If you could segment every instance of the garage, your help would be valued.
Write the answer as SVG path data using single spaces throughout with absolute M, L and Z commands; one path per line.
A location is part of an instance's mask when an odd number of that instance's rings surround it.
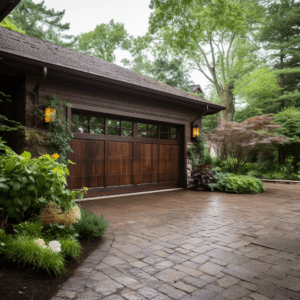
M 74 152 L 70 156 L 70 160 L 76 164 L 70 166 L 70 175 L 69 183 L 72 189 L 80 189 L 84 186 L 89 188 L 88 196 L 138 191 L 169 188 L 175 188 L 179 186 L 180 177 L 179 140 L 179 125 L 165 124 L 143 120 L 135 120 L 110 116 L 80 113 L 80 112 L 72 114 L 74 137 L 72 141 L 72 148 Z

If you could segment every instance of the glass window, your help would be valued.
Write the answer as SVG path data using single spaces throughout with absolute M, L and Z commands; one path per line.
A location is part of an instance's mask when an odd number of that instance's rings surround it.
M 133 137 L 132 136 L 132 130 L 125 129 L 121 129 L 121 136 Z
M 147 138 L 147 132 L 141 131 L 138 132 L 138 137 Z
M 84 133 L 88 133 L 88 125 L 76 124 L 74 124 L 73 127 L 73 131 L 75 132 Z
M 104 134 L 104 127 L 100 126 L 96 126 L 90 125 L 90 133 L 93 134 Z
M 90 117 L 90 122 L 88 123 L 95 125 L 104 125 L 104 118 Z
M 147 130 L 147 124 L 142 123 L 138 123 L 138 130 Z
M 120 125 L 120 121 L 118 120 L 110 120 L 109 118 L 108 122 L 108 126 L 115 127 L 119 127 Z
M 157 132 L 149 131 L 148 133 L 148 137 L 151 138 L 157 138 Z
M 76 123 L 83 123 L 87 124 L 88 122 L 88 116 L 77 115 L 73 115 L 73 122 Z
M 132 122 L 125 121 L 121 121 L 121 127 L 124 128 L 132 128 Z
M 171 140 L 176 140 L 177 139 L 177 135 L 175 134 L 171 134 L 170 137 Z
M 171 130 L 170 129 L 171 133 L 176 134 L 177 133 L 177 129 L 173 127 L 170 128 Z
M 148 126 L 148 130 L 153 130 L 151 131 L 157 130 L 157 125 L 149 124 Z
M 114 128 L 110 127 L 107 129 L 107 134 L 110 135 L 120 135 L 120 130 L 118 128 Z
M 168 132 L 168 126 L 160 126 L 160 131 L 163 132 Z
M 168 139 L 168 134 L 166 133 L 161 133 L 160 135 L 160 139 Z

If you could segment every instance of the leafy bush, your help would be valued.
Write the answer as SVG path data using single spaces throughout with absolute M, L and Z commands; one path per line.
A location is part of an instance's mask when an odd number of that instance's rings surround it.
M 39 221 L 44 225 L 42 226 L 49 227 L 51 223 L 56 223 L 60 225 L 69 226 L 77 222 L 77 221 L 80 217 L 80 211 L 79 207 L 75 204 L 76 205 L 72 208 L 66 213 L 64 213 L 60 207 L 56 204 L 51 202 L 45 205 L 44 209 L 42 209 L 39 216 L 38 217 Z
M 85 239 L 93 239 L 96 237 L 101 236 L 104 234 L 105 230 L 108 225 L 108 222 L 104 220 L 102 213 L 99 217 L 94 214 L 90 214 L 87 210 L 83 209 L 81 209 L 81 218 L 74 226 L 76 231 L 79 235 L 80 238 Z
M 19 156 L 8 147 L 0 143 L 0 150 L 4 150 L 5 154 L 0 155 L 0 206 L 8 216 L 19 220 L 23 219 L 25 211 L 37 204 L 42 203 L 53 202 L 60 206 L 65 212 L 74 206 L 75 195 L 82 199 L 83 196 L 81 191 L 71 191 L 67 189 L 66 175 L 70 175 L 66 165 L 57 162 L 57 155 L 51 156 L 47 154 L 36 159 L 31 159 L 31 153 L 25 152 Z
M 242 175 L 237 175 L 230 173 L 222 173 L 218 172 L 219 170 L 214 169 L 215 174 L 214 177 L 214 183 L 208 184 L 212 191 L 216 189 L 222 191 L 233 193 L 239 193 L 243 194 L 248 193 L 250 194 L 261 193 L 265 191 L 264 185 L 262 181 L 256 178 L 248 176 Z
M 6 234 L 4 229 L 0 229 L 0 254 L 3 253 L 4 253 L 8 243 L 12 240 L 12 236 L 10 234 Z
M 73 239 L 76 237 L 78 237 L 78 235 L 72 225 L 65 227 L 64 225 L 60 225 L 55 223 L 51 223 L 50 225 L 50 229 L 48 229 L 45 233 L 46 236 L 49 240 L 53 240 L 57 239 L 59 240 L 65 238 Z
M 24 222 L 13 226 L 14 230 L 17 234 L 18 235 L 23 235 L 36 238 L 42 236 L 42 232 L 43 226 L 41 223 L 37 222 Z
M 80 256 L 82 248 L 78 241 L 74 239 L 65 238 L 61 240 L 60 239 L 61 247 L 61 254 L 68 258 L 72 258 L 73 260 L 80 261 L 81 256 Z
M 64 270 L 65 261 L 62 255 L 53 251 L 47 247 L 43 248 L 36 243 L 33 238 L 26 236 L 17 236 L 16 239 L 12 239 L 7 245 L 4 255 L 5 259 L 12 262 L 17 262 L 21 267 L 30 266 L 34 268 L 40 268 L 44 270 L 49 274 L 59 276 L 65 274 L 65 268 Z

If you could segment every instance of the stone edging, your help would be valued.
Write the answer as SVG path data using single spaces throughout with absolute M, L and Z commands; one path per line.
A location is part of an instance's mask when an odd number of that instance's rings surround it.
M 300 181 L 283 180 L 278 180 L 264 179 L 260 179 L 261 181 L 269 183 L 287 184 L 300 184 Z
M 96 268 L 99 263 L 106 257 L 111 248 L 114 241 L 114 235 L 113 231 L 107 230 L 107 233 L 106 233 L 102 243 L 89 255 L 75 271 L 73 275 L 68 279 L 58 291 L 55 296 L 50 299 L 53 300 L 58 300 L 73 299 L 78 292 L 84 291 L 85 282 L 87 282 L 94 270 L 100 272 Z

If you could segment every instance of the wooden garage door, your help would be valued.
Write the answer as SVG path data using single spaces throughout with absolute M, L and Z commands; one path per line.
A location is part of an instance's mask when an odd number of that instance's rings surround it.
M 71 189 L 80 189 L 83 187 L 88 187 L 89 191 L 87 196 L 92 196 L 119 193 L 159 189 L 177 187 L 179 180 L 179 140 L 178 135 L 176 140 L 148 139 L 136 136 L 138 135 L 137 126 L 133 126 L 133 137 L 112 136 L 108 135 L 90 135 L 87 133 L 74 133 L 75 137 L 72 141 L 71 149 L 75 152 L 70 155 L 69 159 L 76 164 L 69 166 L 70 172 L 69 185 Z

